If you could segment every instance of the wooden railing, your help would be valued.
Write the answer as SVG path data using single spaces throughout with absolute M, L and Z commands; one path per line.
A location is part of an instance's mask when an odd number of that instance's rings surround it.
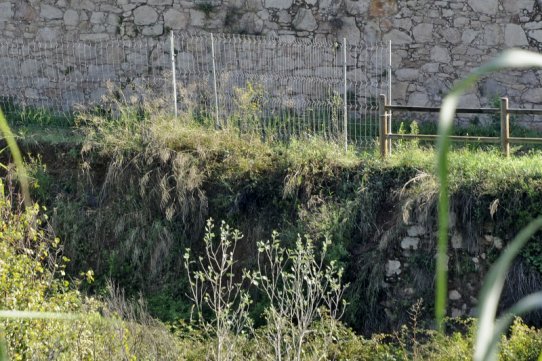
M 503 153 L 506 157 L 510 155 L 510 144 L 542 144 L 542 138 L 510 137 L 510 114 L 533 115 L 542 115 L 542 109 L 523 109 L 509 108 L 508 98 L 502 97 L 500 104 L 500 108 L 456 108 L 456 114 L 500 114 L 501 126 L 501 133 L 500 137 L 459 136 L 450 136 L 450 140 L 454 141 L 487 143 L 500 144 Z M 391 143 L 393 139 L 405 139 L 436 140 L 439 135 L 413 134 L 393 134 L 389 128 L 390 124 L 388 120 L 392 115 L 392 111 L 424 112 L 431 113 L 439 113 L 441 108 L 435 107 L 405 106 L 387 104 L 387 100 L 385 95 L 380 95 L 379 100 L 379 132 L 380 152 L 383 158 L 388 156 L 391 148 Z

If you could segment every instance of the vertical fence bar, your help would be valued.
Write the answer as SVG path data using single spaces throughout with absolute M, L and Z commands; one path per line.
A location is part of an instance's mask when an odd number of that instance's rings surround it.
M 174 109 L 174 115 L 176 119 L 178 116 L 178 109 L 177 94 L 176 73 L 175 55 L 174 44 L 174 34 L 172 30 L 170 33 L 170 54 L 171 58 L 172 74 L 173 95 Z
M 347 91 L 347 42 L 346 38 L 343 38 L 343 48 L 344 62 L 343 66 L 344 70 L 344 106 L 343 123 L 344 139 L 345 151 L 349 150 L 348 149 L 348 114 Z
M 390 106 L 392 103 L 392 42 L 393 41 L 389 40 L 388 49 L 389 54 L 388 71 L 388 97 L 387 102 Z M 389 132 L 391 132 L 392 126 L 392 120 L 391 111 L 389 115 L 388 113 L 388 128 Z M 388 151 L 390 155 L 392 151 L 392 140 L 388 138 Z
M 379 97 L 379 129 L 380 153 L 383 158 L 387 157 L 388 153 L 388 126 L 386 112 L 386 95 L 382 94 Z
M 211 34 L 211 51 L 212 59 L 213 81 L 214 92 L 215 104 L 215 120 L 216 124 L 215 124 L 217 128 L 220 128 L 219 113 L 218 95 L 217 86 L 216 65 L 215 57 L 214 36 L 212 32 Z
M 501 101 L 501 140 L 501 144 L 503 155 L 509 158 L 510 152 L 510 134 L 509 113 L 509 109 L 508 98 L 502 96 Z

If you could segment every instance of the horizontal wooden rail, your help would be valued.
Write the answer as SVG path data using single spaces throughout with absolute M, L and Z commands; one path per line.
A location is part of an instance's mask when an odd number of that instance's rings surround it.
M 495 144 L 500 144 L 504 155 L 509 157 L 510 149 L 510 144 L 542 144 L 542 138 L 510 137 L 510 126 L 509 119 L 511 114 L 538 115 L 542 115 L 542 109 L 517 109 L 508 107 L 508 99 L 504 97 L 501 100 L 500 108 L 456 108 L 456 114 L 500 114 L 501 124 L 501 137 L 456 136 L 449 136 L 450 140 L 460 142 L 473 142 Z M 387 118 L 392 116 L 392 111 L 399 111 L 422 112 L 436 113 L 440 112 L 440 108 L 434 107 L 406 106 L 387 104 L 386 95 L 380 95 L 379 100 L 380 132 L 380 150 L 383 157 L 387 156 L 390 150 L 390 144 L 393 139 L 437 140 L 439 135 L 411 134 L 394 134 L 388 129 Z
M 499 137 L 488 137 L 466 136 L 450 136 L 449 139 L 453 141 L 470 141 L 484 143 L 499 144 L 501 141 Z M 438 135 L 416 134 L 388 134 L 388 138 L 391 139 L 425 140 L 436 140 L 440 137 Z
M 542 138 L 530 138 L 524 137 L 526 138 L 520 137 L 510 137 L 509 139 L 510 143 L 521 144 L 542 144 Z
M 435 107 L 407 106 L 397 105 L 386 105 L 384 109 L 388 110 L 407 111 L 416 112 L 439 113 L 441 108 Z M 468 114 L 496 114 L 500 112 L 500 109 L 496 108 L 457 108 L 455 113 Z
M 510 114 L 523 115 L 542 115 L 542 109 L 524 109 L 510 108 L 512 109 L 508 109 L 508 113 Z

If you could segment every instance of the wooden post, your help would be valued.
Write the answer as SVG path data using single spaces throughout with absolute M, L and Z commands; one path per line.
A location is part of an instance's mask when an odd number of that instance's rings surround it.
M 388 126 L 386 112 L 386 97 L 383 93 L 379 97 L 379 127 L 380 149 L 381 157 L 385 158 L 388 154 Z
M 502 96 L 501 101 L 501 144 L 503 155 L 509 158 L 510 152 L 510 130 L 508 104 L 508 98 Z

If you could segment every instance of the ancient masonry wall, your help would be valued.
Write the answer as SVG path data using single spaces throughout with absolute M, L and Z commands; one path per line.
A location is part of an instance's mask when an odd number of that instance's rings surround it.
M 350 43 L 385 41 L 393 41 L 393 82 L 392 97 L 395 103 L 414 105 L 438 105 L 453 82 L 503 49 L 510 47 L 520 47 L 533 50 L 540 49 L 542 42 L 542 17 L 541 6 L 537 0 L 457 0 L 451 1 L 413 0 L 198 0 L 0 0 L 0 35 L 3 42 L 24 39 L 44 41 L 66 40 L 95 41 L 118 38 L 162 37 L 172 30 L 198 32 L 222 32 L 281 37 L 285 39 L 304 38 L 332 41 L 346 37 Z M 540 107 L 542 98 L 541 72 L 532 70 L 519 73 L 507 73 L 483 80 L 463 101 L 466 106 L 488 105 L 498 96 L 511 96 L 511 106 Z

